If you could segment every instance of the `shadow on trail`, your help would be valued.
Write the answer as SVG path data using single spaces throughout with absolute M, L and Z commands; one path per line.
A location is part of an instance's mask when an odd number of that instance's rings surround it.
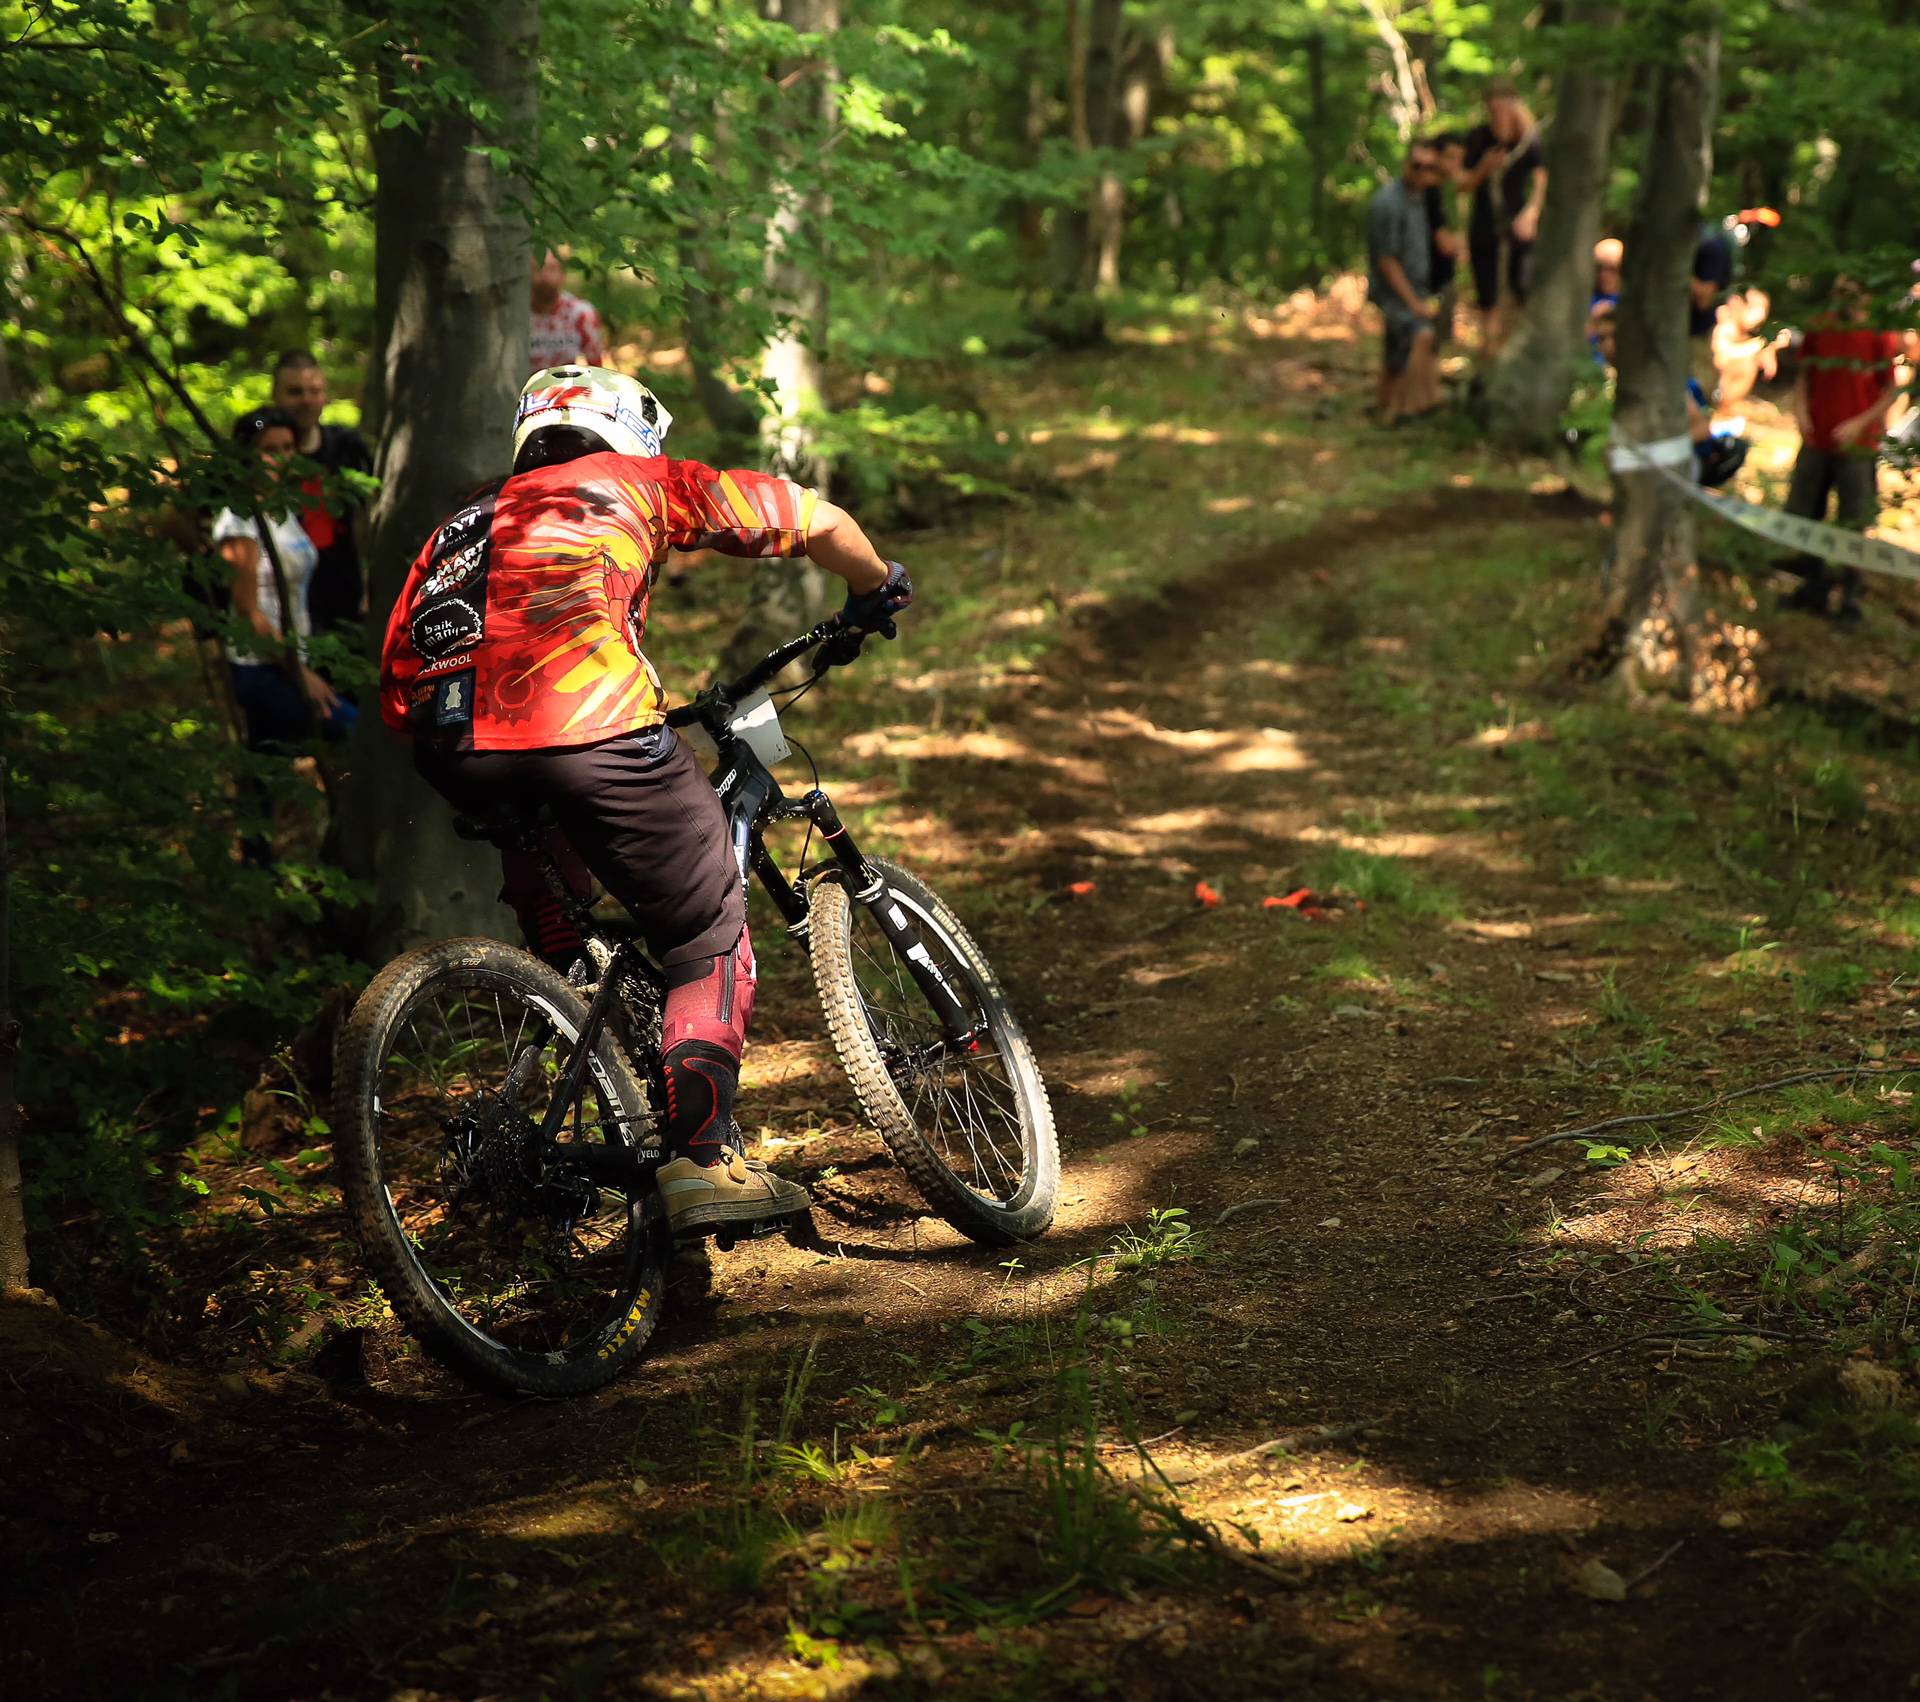
M 1645 1690 L 1760 1648 L 1788 1661 L 1790 1626 L 1723 1606 L 1709 1578 L 1753 1568 L 1730 1537 L 1701 1535 L 1698 1455 L 1606 1446 L 1644 1421 L 1631 1388 L 1556 1375 L 1593 1337 L 1570 1338 L 1551 1291 L 1503 1294 L 1498 1278 L 1515 1236 L 1479 1174 L 1437 1164 L 1438 1078 L 1475 1073 L 1517 1118 L 1540 1102 L 1469 1004 L 1341 1016 L 1309 1008 L 1297 992 L 1342 944 L 1376 938 L 1277 919 L 1252 896 L 1317 849 L 1333 803 L 1351 793 L 1389 814 L 1418 782 L 1418 762 L 1345 694 L 1342 643 L 1276 673 L 1248 644 L 1276 601 L 1363 577 L 1381 525 L 1463 533 L 1500 519 L 1566 526 L 1563 504 L 1472 489 L 1342 517 L 1254 555 L 1201 568 L 1153 599 L 1120 600 L 1078 618 L 1045 685 L 1017 708 L 985 692 L 958 702 L 1034 748 L 1031 762 L 916 750 L 907 796 L 928 799 L 969 865 L 1034 900 L 1022 921 L 980 930 L 1052 1078 L 1066 1159 L 1061 1221 L 1041 1243 L 1009 1251 L 915 1240 L 925 1216 L 877 1151 L 843 1159 L 819 1221 L 833 1257 L 749 1242 L 676 1287 L 657 1345 L 628 1379 L 574 1404 L 368 1400 L 351 1435 L 219 1479 L 221 1571 L 187 1572 L 194 1614 L 142 1613 L 138 1637 L 100 1649 L 78 1595 L 129 1609 L 180 1590 L 181 1555 L 205 1540 L 206 1511 L 184 1505 L 143 1528 L 140 1553 L 77 1546 L 27 1588 L 42 1648 L 66 1658 L 54 1694 L 119 1694 L 163 1671 L 182 1693 L 217 1680 L 233 1694 L 589 1693 L 720 1671 L 740 1652 L 780 1644 L 811 1575 L 751 1567 L 751 1492 L 728 1497 L 712 1439 L 739 1424 L 746 1388 L 768 1393 L 811 1348 L 815 1383 L 798 1435 L 837 1445 L 841 1430 L 938 1465 L 937 1443 L 1041 1419 L 1085 1308 L 1128 1376 L 1141 1434 L 1169 1434 L 1201 1466 L 1302 1427 L 1386 1416 L 1378 1436 L 1289 1458 L 1312 1515 L 1241 1473 L 1217 1516 L 1268 1527 L 1298 1578 L 1291 1592 L 1208 1590 L 1223 1619 L 1204 1654 L 1166 1647 L 1151 1618 L 1101 1647 L 1105 1676 L 1146 1695 L 1268 1696 L 1280 1671 L 1329 1696 L 1455 1694 L 1460 1637 L 1543 1694 L 1575 1694 L 1567 1675 L 1612 1674 Z M 1209 1257 L 1120 1278 L 1107 1255 L 1121 1231 L 1176 1203 L 1209 1235 Z M 996 1517 L 972 1453 L 962 1503 L 909 1475 L 887 1502 L 905 1538 Z M 1622 1605 L 1569 1597 L 1564 1575 L 1574 1547 L 1631 1575 L 1683 1538 L 1691 1550 Z M 1432 919 L 1381 917 L 1368 925 L 1416 935 L 1445 973 L 1464 980 L 1477 946 Z M 852 1395 L 876 1388 L 910 1417 L 877 1437 Z M 1223 865 L 1250 871 L 1216 912 L 1192 897 Z M 1066 903 L 1056 888 L 1098 857 L 1095 895 Z M 1463 855 L 1456 866 L 1467 888 L 1513 897 Z M 1264 1197 L 1273 1203 L 1215 1226 L 1223 1209 Z M 1019 820 L 1030 831 L 995 838 L 981 821 Z M 1330 1510 L 1361 1495 L 1374 1504 L 1350 1522 Z M 1544 1034 L 1535 1008 L 1508 1026 Z M 220 1582 L 270 1575 L 272 1591 Z

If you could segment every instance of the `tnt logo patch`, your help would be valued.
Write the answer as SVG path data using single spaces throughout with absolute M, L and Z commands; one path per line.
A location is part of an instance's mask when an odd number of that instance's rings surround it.
M 432 700 L 432 719 L 435 726 L 441 729 L 470 726 L 474 717 L 475 670 L 467 669 L 447 676 L 435 682 Z

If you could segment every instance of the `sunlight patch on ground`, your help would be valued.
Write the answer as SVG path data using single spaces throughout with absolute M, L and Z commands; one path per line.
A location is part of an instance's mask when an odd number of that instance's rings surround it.
M 1229 774 L 1263 772 L 1304 771 L 1316 766 L 1301 748 L 1296 736 L 1281 729 L 1265 727 L 1250 735 L 1243 735 L 1239 748 L 1220 752 L 1211 765 L 1216 771 Z
M 1019 763 L 1060 773 L 1077 784 L 1091 786 L 1104 784 L 1105 768 L 1093 760 L 1034 750 L 1033 746 L 990 732 L 931 733 L 909 726 L 896 726 L 855 734 L 843 741 L 844 749 L 861 758 L 885 757 L 910 760 L 972 759 L 977 761 Z
M 1832 1178 L 1823 1170 L 1806 1165 L 1799 1147 L 1778 1143 L 1686 1148 L 1672 1155 L 1648 1152 L 1606 1173 L 1606 1191 L 1590 1197 L 1596 1209 L 1546 1223 L 1534 1237 L 1536 1244 L 1620 1254 L 1645 1253 L 1659 1247 L 1684 1246 L 1705 1237 L 1736 1243 L 1753 1236 L 1757 1225 L 1833 1204 Z M 1753 1144 L 1761 1140 L 1756 1122 Z
M 1139 817 L 1128 830 L 1081 825 L 1076 830 L 1079 836 L 1098 850 L 1121 855 L 1141 855 L 1169 848 L 1190 845 L 1198 835 L 1211 835 L 1243 824 L 1236 813 L 1218 806 L 1180 810 Z M 1236 841 L 1214 840 L 1213 849 L 1217 851 Z
M 623 1510 L 619 1510 L 611 1503 L 568 1494 L 555 1505 L 533 1508 L 517 1518 L 509 1519 L 501 1526 L 505 1535 L 529 1540 L 551 1541 L 582 1537 L 622 1534 L 628 1529 L 630 1521 Z
M 1524 875 L 1531 871 L 1525 857 L 1476 842 L 1465 836 L 1408 832 L 1371 835 L 1359 834 L 1340 828 L 1308 826 L 1299 830 L 1297 837 L 1306 842 L 1335 845 L 1343 849 L 1399 859 L 1423 859 L 1469 861 L 1491 874 Z
M 1261 1554 L 1281 1566 L 1332 1562 L 1394 1544 L 1485 1540 L 1490 1535 L 1572 1534 L 1592 1527 L 1596 1509 L 1586 1495 L 1546 1486 L 1503 1484 L 1480 1490 L 1439 1488 L 1406 1479 L 1371 1460 L 1335 1464 L 1322 1455 L 1263 1463 L 1255 1477 L 1187 1493 L 1187 1508 L 1222 1525 L 1237 1525 L 1259 1534 Z M 1159 1461 L 1173 1476 L 1214 1466 L 1221 1457 L 1193 1451 Z

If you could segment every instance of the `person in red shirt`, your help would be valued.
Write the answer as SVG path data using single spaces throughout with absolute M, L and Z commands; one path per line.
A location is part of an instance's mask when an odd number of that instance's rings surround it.
M 1865 293 L 1854 280 L 1842 277 L 1833 286 L 1831 312 L 1812 323 L 1802 342 L 1793 408 L 1803 441 L 1794 465 L 1785 512 L 1824 522 L 1831 498 L 1837 499 L 1839 525 L 1863 531 L 1874 524 L 1878 514 L 1877 458 L 1889 410 L 1903 388 L 1895 366 L 1903 348 L 1899 335 L 1870 328 Z M 1784 606 L 1826 614 L 1836 585 L 1842 594 L 1837 618 L 1850 623 L 1860 619 L 1860 575 L 1850 568 L 1831 575 L 1821 560 L 1805 556 L 1787 566 L 1804 581 Z
M 906 570 L 882 560 L 850 514 L 786 479 L 665 458 L 660 448 L 672 418 L 640 382 L 608 368 L 569 366 L 534 375 L 519 400 L 513 470 L 441 524 L 420 551 L 390 615 L 382 654 L 381 709 L 387 725 L 414 738 L 416 767 L 458 809 L 483 814 L 502 804 L 548 806 L 558 826 L 550 851 L 583 897 L 595 878 L 633 913 L 669 983 L 662 1040 L 668 1162 L 657 1177 L 673 1225 L 683 1231 L 793 1213 L 808 1204 L 805 1191 L 746 1161 L 727 1143 L 756 980 L 743 889 L 717 793 L 665 721 L 666 691 L 642 649 L 654 583 L 669 546 L 744 557 L 805 556 L 847 581 L 846 623 L 874 631 L 912 600 Z M 533 949 L 564 969 L 583 947 L 529 854 L 504 853 L 505 892 Z
M 591 303 L 564 290 L 566 275 L 564 261 L 550 248 L 532 268 L 530 295 L 529 373 L 537 373 L 571 364 L 599 365 L 605 362 L 606 344 L 602 318 Z

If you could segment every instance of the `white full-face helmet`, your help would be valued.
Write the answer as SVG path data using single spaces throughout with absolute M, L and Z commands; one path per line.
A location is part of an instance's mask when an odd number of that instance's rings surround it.
M 520 395 L 513 439 L 516 468 L 522 464 L 522 450 L 535 435 L 553 428 L 569 428 L 597 441 L 596 447 L 638 457 L 659 456 L 673 417 L 646 386 L 624 373 L 600 366 L 570 365 L 543 370 L 528 380 Z

